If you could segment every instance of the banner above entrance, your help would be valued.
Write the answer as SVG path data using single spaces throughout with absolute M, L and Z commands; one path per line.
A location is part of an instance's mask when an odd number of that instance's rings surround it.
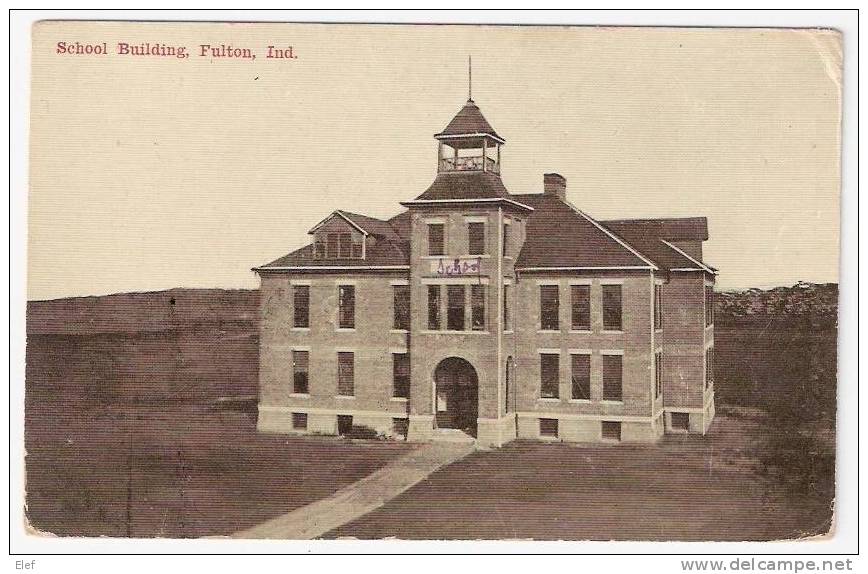
M 455 258 L 442 258 L 431 261 L 431 272 L 438 276 L 446 277 L 447 276 L 458 276 L 479 275 L 481 271 L 481 257 L 457 257 Z

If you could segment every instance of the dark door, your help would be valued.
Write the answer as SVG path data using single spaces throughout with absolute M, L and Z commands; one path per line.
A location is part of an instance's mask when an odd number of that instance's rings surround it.
M 440 363 L 435 371 L 436 395 L 436 423 L 439 428 L 453 428 L 462 430 L 475 436 L 478 416 L 478 380 L 475 370 L 470 363 L 461 358 L 446 358 Z

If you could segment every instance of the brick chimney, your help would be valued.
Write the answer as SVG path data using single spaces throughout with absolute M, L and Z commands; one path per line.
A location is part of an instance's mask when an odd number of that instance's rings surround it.
M 557 196 L 561 201 L 565 201 L 566 189 L 566 179 L 558 173 L 546 173 L 544 176 L 544 193 Z

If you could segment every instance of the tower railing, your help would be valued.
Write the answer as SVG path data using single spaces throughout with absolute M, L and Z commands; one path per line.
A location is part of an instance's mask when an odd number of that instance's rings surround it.
M 483 171 L 483 165 L 486 167 L 484 171 L 499 174 L 499 166 L 497 162 L 491 158 L 481 156 L 470 156 L 441 158 L 439 167 L 441 172 L 469 171 Z

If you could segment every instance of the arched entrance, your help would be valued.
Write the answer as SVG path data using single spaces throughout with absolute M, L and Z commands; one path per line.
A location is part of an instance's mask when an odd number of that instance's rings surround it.
M 476 437 L 478 410 L 478 380 L 476 372 L 472 365 L 466 360 L 454 356 L 443 360 L 438 364 L 434 372 L 435 388 L 435 402 L 436 424 L 438 428 L 450 428 L 459 429 Z

